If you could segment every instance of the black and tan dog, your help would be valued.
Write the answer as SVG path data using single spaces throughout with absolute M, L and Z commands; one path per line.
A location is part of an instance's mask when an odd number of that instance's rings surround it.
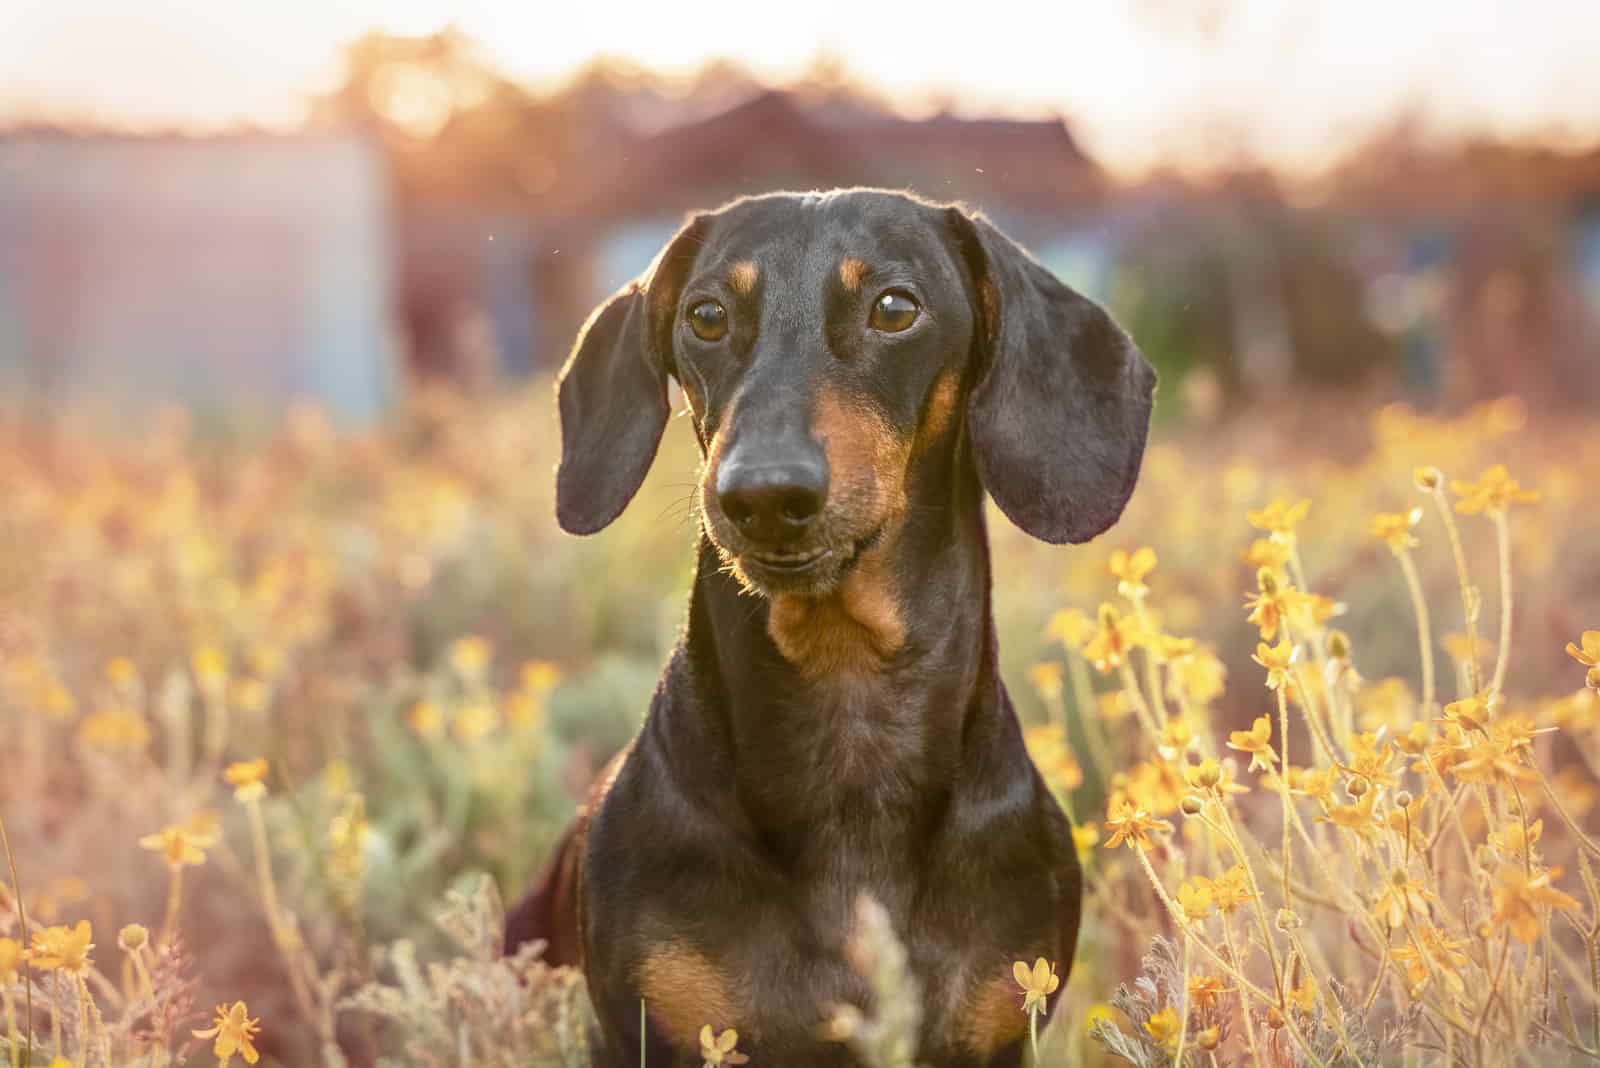
M 1025 1025 L 1011 963 L 1043 957 L 1069 968 L 1079 930 L 1080 873 L 1067 820 L 1032 766 L 997 666 L 983 492 L 1026 532 L 1053 543 L 1086 541 L 1117 520 L 1138 474 L 1155 384 L 1151 367 L 1104 311 L 1068 288 L 981 217 L 887 191 L 752 197 L 690 220 L 641 279 L 600 307 L 585 328 L 560 378 L 559 522 L 568 532 L 591 534 L 617 518 L 643 481 L 668 417 L 668 375 L 683 387 L 703 453 L 699 558 L 685 633 L 666 668 L 642 731 L 508 927 L 509 944 L 545 937 L 553 961 L 582 963 L 603 1033 L 602 1066 L 638 1064 L 641 997 L 647 1006 L 651 1066 L 699 1065 L 699 1029 L 738 1027 L 741 1049 L 763 1065 L 855 1065 L 852 1055 L 820 1035 L 832 1008 L 869 997 L 843 952 L 860 893 L 884 905 L 923 985 L 924 1021 L 918 1060 L 932 1066 L 1020 1064 Z

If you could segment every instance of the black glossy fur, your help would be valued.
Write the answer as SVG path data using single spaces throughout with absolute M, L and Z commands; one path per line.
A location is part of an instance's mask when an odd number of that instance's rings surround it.
M 884 904 L 924 986 L 923 1065 L 1020 1065 L 1024 1021 L 1010 963 L 1042 956 L 1069 970 L 1079 929 L 1080 873 L 1067 821 L 1031 764 L 997 666 L 983 495 L 1031 534 L 1054 543 L 1086 541 L 1116 521 L 1137 477 L 1156 380 L 1150 366 L 1102 310 L 1061 283 L 980 217 L 892 192 L 854 191 L 745 199 L 690 221 L 644 276 L 592 316 L 562 374 L 558 517 L 568 531 L 592 533 L 619 515 L 646 475 L 668 414 L 667 376 L 683 384 L 706 460 L 698 567 L 686 626 L 632 750 L 508 924 L 508 945 L 544 937 L 555 961 L 582 964 L 602 1027 L 600 1065 L 637 1065 L 640 996 L 651 1001 L 650 1065 L 699 1065 L 698 1025 L 739 1028 L 740 1049 L 761 1065 L 856 1065 L 847 1048 L 818 1034 L 836 1004 L 868 1007 L 865 987 L 844 956 L 858 894 Z M 766 460 L 822 448 L 829 464 L 828 511 L 804 540 L 824 557 L 800 577 L 767 568 L 717 503 L 715 471 L 729 455 Z M 867 325 L 872 301 L 889 288 L 911 294 L 922 309 L 912 328 L 889 334 Z M 727 307 L 728 336 L 709 344 L 688 329 L 687 309 L 709 298 Z

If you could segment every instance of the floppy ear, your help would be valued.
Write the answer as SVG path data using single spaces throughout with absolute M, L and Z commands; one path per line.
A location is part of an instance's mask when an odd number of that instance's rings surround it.
M 973 280 L 980 329 L 977 376 L 969 399 L 968 418 L 980 480 L 1003 512 L 1027 533 L 1053 544 L 1087 542 L 1118 519 L 1133 489 L 1144 449 L 1156 377 L 1148 361 L 1102 308 L 1069 288 L 985 219 L 951 207 L 947 211 Z
M 667 378 L 671 365 L 671 328 L 682 279 L 697 246 L 704 217 L 698 217 L 685 226 L 662 251 L 648 271 L 595 310 L 584 325 L 557 381 L 562 449 L 557 475 L 557 519 L 563 529 L 572 534 L 594 534 L 618 517 L 640 487 L 654 457 L 669 414 Z

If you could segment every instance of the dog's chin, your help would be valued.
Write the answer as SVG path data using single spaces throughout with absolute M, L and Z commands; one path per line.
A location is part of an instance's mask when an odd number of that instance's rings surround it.
M 868 537 L 838 545 L 821 545 L 781 551 L 767 551 L 750 548 L 732 550 L 717 541 L 720 553 L 735 575 L 748 590 L 769 598 L 784 595 L 795 595 L 817 598 L 829 596 L 846 579 L 875 537 Z

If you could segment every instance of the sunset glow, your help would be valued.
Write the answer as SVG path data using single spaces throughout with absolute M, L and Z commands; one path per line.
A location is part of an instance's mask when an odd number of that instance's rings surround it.
M 1375 0 L 1288 5 L 1270 0 L 1143 0 L 1116 4 L 995 2 L 976 8 L 817 2 L 772 9 L 753 5 L 728 18 L 671 4 L 626 0 L 553 14 L 553 4 L 511 5 L 479 0 L 354 0 L 332 5 L 305 0 L 197 6 L 184 0 L 24 0 L 0 39 L 0 122 L 37 118 L 210 128 L 243 120 L 282 126 L 303 117 L 307 93 L 337 82 L 339 45 L 368 29 L 420 35 L 453 23 L 478 40 L 491 60 L 534 86 L 551 86 L 597 55 L 614 55 L 669 72 L 685 72 L 712 57 L 731 56 L 769 79 L 793 78 L 823 53 L 912 113 L 943 106 L 966 112 L 1061 113 L 1072 119 L 1087 146 L 1110 166 L 1128 171 L 1164 161 L 1205 164 L 1241 152 L 1291 167 L 1314 166 L 1403 110 L 1417 107 L 1440 129 L 1577 142 L 1600 134 L 1600 22 L 1582 2 L 1465 0 L 1407 5 Z

